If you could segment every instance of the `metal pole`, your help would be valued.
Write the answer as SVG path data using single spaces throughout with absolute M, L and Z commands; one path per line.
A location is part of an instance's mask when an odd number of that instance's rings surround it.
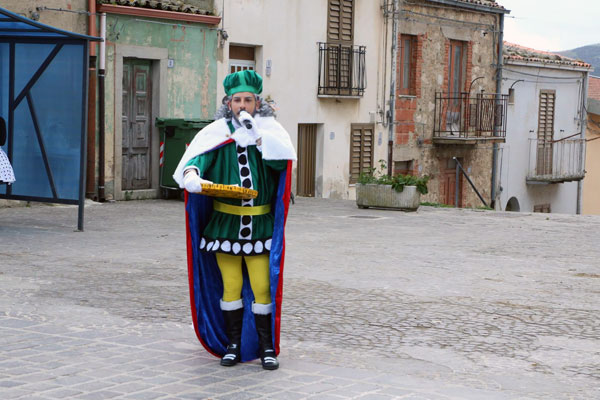
M 456 162 L 455 184 L 455 208 L 459 208 L 459 192 L 460 188 L 459 181 L 460 173 L 460 169 L 458 161 L 455 156 L 453 158 Z
M 15 63 L 15 43 L 12 41 L 9 45 L 9 96 L 8 133 L 8 145 L 7 152 L 9 160 L 13 165 L 15 164 L 13 152 L 14 150 L 14 126 L 15 104 Z M 6 192 L 7 196 L 10 198 L 12 191 L 12 185 L 7 185 Z M 19 171 L 15 171 L 15 177 L 18 177 Z
M 457 167 L 461 169 L 460 170 L 467 180 L 468 182 L 476 193 L 479 198 L 486 207 L 488 207 L 488 205 L 483 198 L 470 178 L 456 157 L 453 157 L 457 164 Z
M 498 55 L 496 77 L 496 104 L 499 104 L 500 95 L 502 88 L 502 76 L 503 54 L 503 41 L 504 19 L 504 14 L 499 14 L 500 22 L 498 50 Z M 492 165 L 491 199 L 491 207 L 495 209 L 496 195 L 497 165 L 498 149 L 498 145 L 495 141 L 493 144 Z M 494 136 L 497 136 L 498 132 L 497 124 L 495 122 L 494 131 Z
M 86 161 L 87 151 L 87 116 L 87 112 L 88 108 L 86 102 L 88 98 L 88 84 L 89 86 L 88 66 L 90 41 L 86 41 L 83 47 L 83 58 L 82 62 L 83 66 L 83 71 L 82 75 L 83 79 L 82 86 L 82 112 L 81 135 L 80 162 L 79 192 L 78 207 L 78 219 L 77 230 L 82 232 L 84 229 L 84 216 L 86 184 L 85 186 L 87 160 Z
M 98 189 L 98 200 L 101 202 L 105 201 L 105 118 L 105 63 L 106 59 L 105 55 L 106 31 L 106 13 L 102 13 L 100 17 L 100 33 L 102 40 L 100 43 L 100 55 L 98 76 L 99 102 L 99 166 Z
M 583 142 L 581 154 L 583 164 L 583 168 L 585 171 L 585 160 L 586 148 L 583 146 L 586 146 L 585 142 L 586 132 L 586 103 L 588 88 L 588 72 L 582 72 L 583 76 L 583 83 L 582 97 L 581 116 L 580 120 L 581 128 L 581 138 Z M 582 211 L 582 195 L 583 187 L 582 182 L 580 179 L 577 183 L 577 200 L 576 213 L 581 215 Z
M 389 106 L 388 138 L 388 176 L 392 176 L 393 166 L 393 156 L 395 121 L 395 110 L 396 88 L 397 65 L 398 49 L 398 41 L 399 19 L 400 8 L 401 4 L 400 0 L 394 0 L 393 5 L 393 11 L 392 16 L 393 20 L 392 29 L 392 46 L 391 75 L 390 95 Z

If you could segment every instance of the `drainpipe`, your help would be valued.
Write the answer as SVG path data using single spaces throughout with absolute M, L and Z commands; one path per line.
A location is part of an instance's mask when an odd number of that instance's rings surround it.
M 95 180 L 96 162 L 96 68 L 96 42 L 90 42 L 89 49 L 89 63 L 88 72 L 89 78 L 88 101 L 87 145 L 86 183 L 86 197 L 90 198 L 94 198 L 96 184 Z M 97 36 L 96 19 L 96 0 L 88 0 L 88 36 Z
M 582 102 L 580 122 L 581 126 L 581 137 L 584 141 L 586 137 L 586 129 L 587 123 L 586 118 L 586 104 L 588 88 L 588 80 L 589 72 L 582 72 L 583 76 L 583 86 L 581 104 Z M 576 213 L 581 215 L 582 211 L 582 193 L 583 187 L 582 182 L 580 179 L 577 183 L 577 198 Z M 586 152 L 585 146 L 583 150 L 581 156 L 585 171 Z
M 397 67 L 398 45 L 398 28 L 400 5 L 400 0 L 393 0 L 393 13 L 392 44 L 391 77 L 389 108 L 388 137 L 388 170 L 387 172 L 388 176 L 392 176 L 393 170 L 393 149 L 394 145 L 395 113 L 396 85 Z
M 105 201 L 105 118 L 105 54 L 106 32 L 106 13 L 102 13 L 100 17 L 100 34 L 102 38 L 100 45 L 98 80 L 99 98 L 99 166 L 98 189 L 98 199 L 101 203 Z
M 500 27 L 498 49 L 498 55 L 496 77 L 496 98 L 499 103 L 501 98 L 500 96 L 502 88 L 502 77 L 503 55 L 503 42 L 504 20 L 504 13 L 499 14 L 500 22 Z M 493 144 L 492 165 L 491 199 L 491 207 L 495 209 L 496 207 L 496 192 L 497 170 L 498 145 L 495 141 Z M 494 130 L 494 136 L 497 136 L 497 128 L 495 125 Z

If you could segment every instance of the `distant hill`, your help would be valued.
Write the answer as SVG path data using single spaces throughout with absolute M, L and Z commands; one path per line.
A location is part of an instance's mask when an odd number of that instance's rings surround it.
M 600 43 L 596 44 L 584 46 L 570 50 L 561 51 L 555 52 L 555 53 L 587 62 L 593 66 L 594 70 L 591 74 L 595 76 L 600 76 Z

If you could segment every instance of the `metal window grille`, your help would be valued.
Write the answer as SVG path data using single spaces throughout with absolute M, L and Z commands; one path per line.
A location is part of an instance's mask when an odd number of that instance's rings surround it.
M 318 95 L 325 95 L 350 96 L 363 96 L 366 86 L 366 71 L 365 62 L 366 46 L 354 46 L 339 44 L 319 43 L 319 74 Z
M 481 93 L 471 98 L 467 92 L 457 94 L 449 93 L 436 93 L 434 115 L 434 138 L 478 138 L 494 137 L 503 138 L 506 134 L 507 115 L 506 110 L 508 103 L 508 95 L 503 95 L 492 93 Z

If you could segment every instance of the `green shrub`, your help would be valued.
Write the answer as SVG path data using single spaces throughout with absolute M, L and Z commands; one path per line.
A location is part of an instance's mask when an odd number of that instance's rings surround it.
M 387 166 L 385 160 L 379 160 L 379 168 L 372 167 L 361 173 L 357 182 L 360 184 L 368 184 L 391 185 L 393 189 L 398 192 L 402 192 L 405 186 L 416 186 L 419 193 L 424 194 L 428 194 L 427 184 L 430 178 L 429 176 L 419 177 L 408 175 L 398 174 L 393 176 L 389 176 L 386 174 Z

